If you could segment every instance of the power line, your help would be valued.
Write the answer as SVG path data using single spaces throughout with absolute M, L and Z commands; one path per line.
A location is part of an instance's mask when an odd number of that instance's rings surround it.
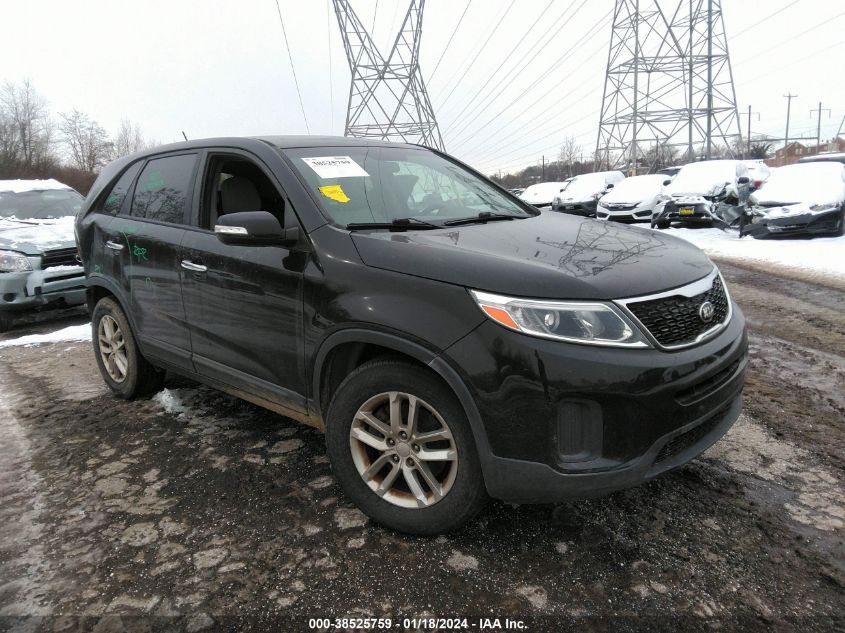
M 475 63 L 480 55 L 489 44 L 498 29 L 514 5 L 516 0 L 511 0 L 511 1 L 507 8 L 476 54 L 470 62 L 445 99 L 441 102 L 440 107 L 443 107 L 452 95 L 466 75 Z
M 494 71 L 482 84 L 485 88 L 490 88 L 491 92 L 497 85 L 501 85 L 508 81 L 514 70 L 532 50 L 542 43 L 542 39 L 552 28 L 551 26 L 543 35 L 536 39 L 534 43 L 526 53 L 511 69 L 505 76 L 498 76 L 501 70 L 501 66 L 497 67 Z M 461 118 L 468 108 L 480 98 L 484 92 L 480 91 L 475 93 L 453 120 L 444 130 L 444 134 L 461 122 Z M 535 21 L 527 30 L 525 35 L 520 38 L 519 44 L 512 50 L 507 53 L 508 56 L 513 54 L 519 47 L 522 42 L 529 41 L 527 36 L 544 16 L 555 0 L 550 0 L 549 4 L 545 7 Z M 471 113 L 477 111 L 477 106 Z M 571 7 L 575 0 L 569 6 Z
M 455 27 L 435 66 L 435 68 L 429 76 L 429 82 L 433 76 L 434 76 L 451 44 L 453 39 L 465 16 L 473 0 L 468 0 L 463 12 L 460 17 L 458 22 Z
M 310 130 L 305 111 L 300 89 L 290 48 L 278 0 L 275 0 L 276 5 L 285 43 L 294 80 L 304 121 L 305 123 L 307 133 L 310 134 Z
M 528 95 L 539 86 L 544 79 L 556 69 L 557 65 L 567 58 L 572 51 L 581 44 L 579 40 L 556 60 L 536 79 L 531 87 L 521 93 L 514 99 L 492 117 L 480 126 L 482 128 L 489 125 L 519 101 Z M 597 21 L 582 38 L 586 39 L 591 36 L 592 32 L 602 25 L 611 14 L 613 12 L 608 12 Z M 584 6 L 586 0 L 578 7 L 578 11 Z M 460 136 L 455 140 L 459 143 Z
M 329 72 L 330 98 L 330 109 L 331 123 L 330 132 L 334 132 L 334 109 L 333 88 L 332 65 L 331 38 L 331 8 L 330 4 L 331 0 L 326 0 L 327 22 L 327 32 Z
M 737 33 L 733 35 L 733 39 L 745 33 L 773 17 L 779 14 L 798 3 L 801 0 L 793 0 L 792 2 L 777 10 L 761 19 Z

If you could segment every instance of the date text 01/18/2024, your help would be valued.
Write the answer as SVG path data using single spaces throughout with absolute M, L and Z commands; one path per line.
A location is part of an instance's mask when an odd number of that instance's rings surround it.
M 452 618 L 421 617 L 417 618 L 404 618 L 395 620 L 391 618 L 310 618 L 308 624 L 311 630 L 328 631 L 333 629 L 346 630 L 387 630 L 395 628 L 418 631 L 423 630 L 441 631 L 448 630 L 528 630 L 525 622 L 519 619 L 503 618 Z

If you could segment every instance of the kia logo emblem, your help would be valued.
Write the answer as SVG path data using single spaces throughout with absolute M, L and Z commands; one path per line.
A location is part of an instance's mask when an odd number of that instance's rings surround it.
M 713 320 L 715 311 L 712 302 L 706 301 L 700 305 L 698 312 L 700 318 L 702 322 L 707 323 L 711 322 Z

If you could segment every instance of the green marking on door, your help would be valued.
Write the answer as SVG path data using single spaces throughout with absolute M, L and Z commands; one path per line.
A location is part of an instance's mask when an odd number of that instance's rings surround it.
M 149 173 L 146 181 L 142 187 L 143 191 L 156 191 L 164 188 L 166 184 L 162 176 L 160 171 L 153 171 Z

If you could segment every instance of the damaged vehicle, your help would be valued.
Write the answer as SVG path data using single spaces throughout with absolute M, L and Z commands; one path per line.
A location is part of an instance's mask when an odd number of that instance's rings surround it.
M 842 236 L 845 232 L 845 163 L 820 161 L 788 165 L 775 170 L 765 185 L 750 197 L 752 223 L 742 228 L 741 235 L 750 235 L 756 238 L 791 236 L 835 235 Z
M 714 160 L 691 163 L 683 166 L 673 181 L 665 180 L 666 192 L 661 201 L 662 207 L 652 220 L 651 226 L 661 229 L 667 229 L 674 223 L 727 227 L 737 224 L 742 219 L 750 192 L 750 181 L 747 164 L 739 160 Z
M 595 217 L 601 220 L 611 220 L 621 222 L 635 222 L 650 221 L 654 214 L 664 189 L 665 175 L 653 174 L 627 177 L 616 185 L 613 189 L 599 199 Z
M 599 199 L 609 191 L 617 184 L 625 179 L 625 175 L 620 171 L 608 171 L 585 174 L 573 177 L 567 180 L 564 188 L 554 197 L 551 207 L 553 211 L 595 218 Z
M 55 180 L 0 180 L 0 331 L 8 330 L 18 315 L 31 310 L 85 304 L 84 271 L 78 260 L 74 234 L 74 219 L 84 200 L 78 192 Z
M 670 235 L 559 213 L 539 212 L 451 156 L 424 147 L 357 138 L 271 136 L 196 140 L 155 148 L 120 159 L 104 168 L 90 192 L 77 224 L 93 327 L 92 350 L 104 382 L 117 396 L 129 399 L 160 389 L 168 369 L 325 431 L 327 453 L 334 475 L 346 496 L 375 521 L 404 533 L 434 534 L 464 525 L 493 497 L 515 503 L 544 503 L 600 495 L 646 482 L 690 461 L 723 436 L 739 416 L 747 359 L 746 323 L 717 268 L 699 248 Z

